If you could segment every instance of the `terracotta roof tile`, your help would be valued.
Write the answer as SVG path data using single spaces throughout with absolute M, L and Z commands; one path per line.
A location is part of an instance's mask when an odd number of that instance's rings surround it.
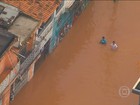
M 0 0 L 6 3 L 14 6 L 18 8 L 23 12 L 28 15 L 38 20 L 47 21 L 48 19 L 56 9 L 59 5 L 59 3 L 56 3 L 56 0 Z

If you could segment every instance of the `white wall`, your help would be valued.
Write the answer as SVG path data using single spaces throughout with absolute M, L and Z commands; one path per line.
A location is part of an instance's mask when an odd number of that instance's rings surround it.
M 53 30 L 53 20 L 55 19 L 52 19 L 52 20 L 44 30 L 39 37 L 37 35 L 36 40 L 36 41 L 41 42 L 40 50 L 41 50 L 50 38 L 51 38 Z
M 53 29 L 51 27 L 51 31 L 50 29 L 49 33 L 47 33 L 45 37 L 42 39 L 44 39 L 41 43 L 41 45 L 40 50 L 41 50 L 50 38 L 51 38 Z
M 73 4 L 75 1 L 76 0 L 65 0 L 65 4 L 64 2 L 65 9 L 68 8 L 70 8 Z

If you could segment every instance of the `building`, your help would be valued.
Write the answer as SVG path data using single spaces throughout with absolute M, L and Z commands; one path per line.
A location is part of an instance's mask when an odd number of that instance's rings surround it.
M 69 30 L 72 26 L 74 22 L 87 5 L 88 1 L 89 0 L 73 0 L 69 1 L 63 0 L 47 0 L 49 1 L 41 0 L 23 0 L 19 1 L 11 0 L 1 0 L 0 5 L 0 105 L 9 105 L 10 101 L 12 101 L 16 95 L 25 84 L 29 81 L 30 81 L 34 74 L 34 69 L 36 66 L 39 60 L 43 58 L 53 51 Z

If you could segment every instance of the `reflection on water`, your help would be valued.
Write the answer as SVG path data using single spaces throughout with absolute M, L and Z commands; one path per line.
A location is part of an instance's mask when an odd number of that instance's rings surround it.
M 135 82 L 139 76 L 140 70 L 140 51 L 139 46 L 140 40 L 139 36 L 140 30 L 139 31 L 140 23 L 140 2 L 136 1 L 119 1 L 115 3 L 111 1 L 95 1 L 90 3 L 87 8 L 74 25 L 72 29 L 62 42 L 61 42 L 57 48 L 46 60 L 35 74 L 34 78 L 23 89 L 17 96 L 13 103 L 10 105 L 103 105 L 136 105 L 138 101 L 136 95 L 130 94 L 128 98 L 123 98 L 119 96 L 119 91 L 120 87 L 125 86 L 131 89 Z M 114 39 L 120 48 L 116 51 L 111 51 L 110 44 Z M 108 42 L 106 46 L 99 45 L 99 41 L 103 35 L 106 37 Z

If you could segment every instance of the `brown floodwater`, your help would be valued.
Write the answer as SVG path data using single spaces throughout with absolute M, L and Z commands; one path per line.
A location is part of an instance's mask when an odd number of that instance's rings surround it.
M 139 77 L 140 73 L 140 47 L 139 49 L 140 41 L 140 1 L 120 1 L 115 3 L 115 4 L 111 1 L 92 1 L 73 26 L 73 27 L 68 34 L 51 55 L 49 55 L 36 72 L 33 78 L 20 92 L 15 98 L 11 105 L 103 105 L 138 105 L 138 96 L 131 93 L 126 97 L 121 97 L 121 94 L 119 94 L 119 90 L 122 86 L 126 86 L 131 90 L 133 86 Z M 115 52 L 110 49 L 110 44 L 114 39 L 119 47 Z M 107 45 L 100 45 L 99 42 L 102 36 L 105 36 L 108 42 Z M 123 95 L 129 91 L 124 90 Z

